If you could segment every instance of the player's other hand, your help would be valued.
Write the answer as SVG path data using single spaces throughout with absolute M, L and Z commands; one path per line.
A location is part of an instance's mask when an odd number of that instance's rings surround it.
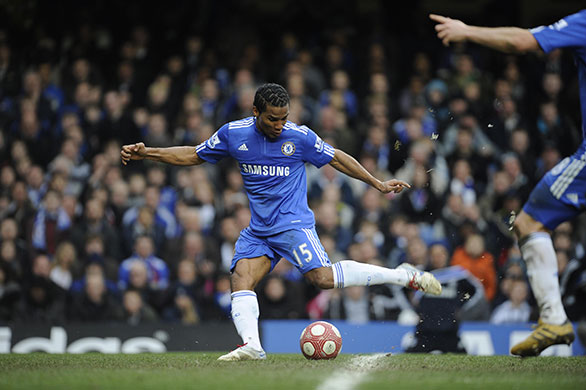
M 125 165 L 131 160 L 141 160 L 145 158 L 146 154 L 146 148 L 143 142 L 127 145 L 123 145 L 121 149 L 121 159 L 123 164 Z
M 449 46 L 450 42 L 461 42 L 466 40 L 468 31 L 468 25 L 459 20 L 453 19 L 439 15 L 434 14 L 430 14 L 429 17 L 432 20 L 438 23 L 435 27 L 435 29 L 437 32 L 437 37 L 442 40 L 442 42 L 445 46 Z
M 404 181 L 395 179 L 392 179 L 381 183 L 381 187 L 378 189 L 383 193 L 391 193 L 389 192 L 400 193 L 403 189 L 407 188 L 411 188 L 410 184 Z

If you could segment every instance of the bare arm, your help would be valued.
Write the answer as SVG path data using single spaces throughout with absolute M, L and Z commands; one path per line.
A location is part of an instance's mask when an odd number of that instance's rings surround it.
M 382 182 L 369 173 L 356 159 L 344 152 L 338 149 L 335 149 L 334 157 L 329 164 L 339 171 L 349 176 L 365 182 L 383 193 L 387 193 L 392 192 L 399 193 L 405 188 L 410 188 L 409 184 L 403 181 L 394 179 L 388 181 Z
M 193 165 L 199 165 L 206 162 L 198 156 L 194 146 L 179 146 L 163 148 L 147 147 L 142 142 L 134 144 L 126 145 L 122 146 L 121 155 L 122 162 L 125 166 L 130 160 L 138 160 L 147 159 L 174 165 L 180 165 L 184 166 Z
M 429 14 L 430 19 L 438 23 L 435 27 L 438 38 L 442 40 L 443 44 L 447 46 L 452 42 L 470 41 L 493 49 L 508 53 L 523 53 L 537 51 L 541 51 L 541 48 L 536 40 L 529 30 L 516 27 L 494 27 L 496 28 L 472 26 L 466 24 L 459 20 L 433 14 Z

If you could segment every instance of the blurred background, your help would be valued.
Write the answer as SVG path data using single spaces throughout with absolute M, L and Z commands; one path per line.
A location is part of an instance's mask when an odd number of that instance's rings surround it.
M 198 145 L 224 123 L 250 115 L 255 89 L 264 82 L 280 82 L 291 93 L 290 120 L 310 127 L 331 144 L 350 153 L 378 178 L 401 178 L 414 186 L 399 196 L 386 196 L 326 166 L 319 170 L 308 166 L 308 194 L 319 234 L 332 262 L 347 258 L 392 267 L 404 262 L 448 275 L 441 281 L 454 293 L 437 301 L 385 286 L 319 292 L 285 260 L 257 287 L 262 319 L 343 320 L 356 325 L 385 320 L 407 325 L 436 322 L 452 333 L 461 321 L 526 324 L 538 315 L 510 223 L 541 176 L 574 150 L 581 140 L 577 75 L 571 54 L 557 50 L 547 55 L 509 56 L 469 44 L 441 45 L 427 16 L 431 11 L 485 26 L 511 25 L 528 28 L 551 23 L 583 6 L 580 1 L 465 1 L 415 0 L 397 7 L 395 2 L 371 0 L 326 3 L 305 0 L 179 1 L 147 3 L 138 1 L 61 2 L 0 1 L 0 323 L 25 337 L 29 334 L 16 324 L 59 325 L 83 324 L 154 325 L 200 325 L 224 323 L 231 333 L 229 268 L 235 241 L 251 217 L 238 166 L 231 160 L 189 168 L 143 162 L 120 165 L 120 144 L 142 141 L 149 146 Z M 566 311 L 573 322 L 586 318 L 585 215 L 553 232 Z

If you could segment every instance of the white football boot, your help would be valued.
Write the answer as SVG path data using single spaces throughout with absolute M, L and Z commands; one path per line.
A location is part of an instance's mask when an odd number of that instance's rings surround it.
M 239 346 L 234 350 L 218 358 L 219 361 L 232 361 L 255 360 L 261 360 L 266 359 L 266 355 L 265 351 L 261 349 L 260 351 L 254 349 L 246 344 Z
M 408 263 L 403 263 L 396 268 L 407 270 L 410 274 L 410 281 L 408 285 L 410 288 L 421 291 L 425 293 L 430 293 L 434 295 L 440 295 L 442 291 L 442 287 L 440 283 L 432 273 L 426 272 L 421 271 L 412 265 Z

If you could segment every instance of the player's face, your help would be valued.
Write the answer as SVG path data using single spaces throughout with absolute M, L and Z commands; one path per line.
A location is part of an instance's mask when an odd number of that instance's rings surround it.
M 289 113 L 289 106 L 279 107 L 275 107 L 267 104 L 266 110 L 261 113 L 260 114 L 256 107 L 253 107 L 253 113 L 257 119 L 257 126 L 260 131 L 268 137 L 272 139 L 277 138 L 281 133 L 284 125 L 286 124 Z

